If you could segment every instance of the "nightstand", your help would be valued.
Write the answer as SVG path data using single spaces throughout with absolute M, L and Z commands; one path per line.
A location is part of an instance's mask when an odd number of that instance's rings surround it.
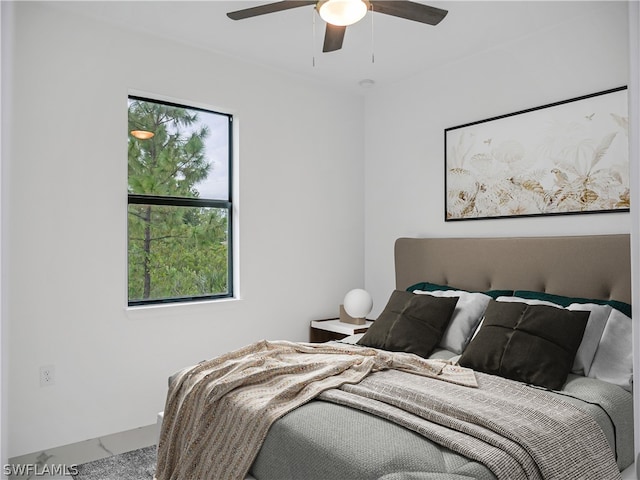
M 336 317 L 335 319 L 315 320 L 310 323 L 310 342 L 316 343 L 325 342 L 333 340 L 339 340 L 351 335 L 359 333 L 365 333 L 369 327 L 374 323 L 368 319 L 364 325 L 357 325 L 341 322 Z

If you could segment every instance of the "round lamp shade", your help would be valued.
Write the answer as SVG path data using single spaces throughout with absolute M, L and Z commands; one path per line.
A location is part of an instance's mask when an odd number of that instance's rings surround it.
M 344 309 L 348 315 L 354 318 L 364 318 L 371 312 L 373 305 L 373 301 L 371 295 L 366 291 L 362 289 L 353 289 L 346 294 L 343 303 Z
M 346 26 L 354 24 L 361 20 L 366 14 L 368 10 L 368 4 L 361 0 L 330 0 L 318 3 L 319 9 L 319 14 L 324 21 L 335 26 Z

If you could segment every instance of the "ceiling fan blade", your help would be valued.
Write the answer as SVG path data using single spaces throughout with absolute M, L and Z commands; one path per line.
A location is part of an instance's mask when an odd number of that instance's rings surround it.
M 327 23 L 325 33 L 323 48 L 324 53 L 338 50 L 342 48 L 342 46 L 346 30 L 346 26 L 337 26 Z
M 447 14 L 449 11 L 414 2 L 398 0 L 370 0 L 372 7 L 372 11 L 419 22 L 431 25 L 437 25 Z
M 309 5 L 313 5 L 317 3 L 315 0 L 305 0 L 301 1 L 281 1 L 249 8 L 227 13 L 228 17 L 234 20 L 239 20 L 256 16 L 273 13 L 281 11 Z

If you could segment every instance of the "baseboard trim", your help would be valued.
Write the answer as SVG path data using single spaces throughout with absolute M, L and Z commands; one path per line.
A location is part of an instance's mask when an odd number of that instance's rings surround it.
M 156 444 L 158 436 L 158 423 L 130 430 L 92 439 L 11 458 L 7 461 L 11 465 L 36 465 L 40 467 L 47 465 L 76 465 L 123 453 Z

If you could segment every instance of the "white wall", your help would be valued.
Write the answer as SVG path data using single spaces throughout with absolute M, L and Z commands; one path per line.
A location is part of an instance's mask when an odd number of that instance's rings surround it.
M 67 14 L 43 3 L 16 2 L 14 64 L 2 66 L 12 71 L 13 133 L 6 180 L 7 272 L 6 296 L 10 342 L 9 403 L 9 457 L 154 423 L 156 413 L 163 409 L 168 375 L 179 368 L 262 338 L 308 340 L 308 321 L 337 314 L 337 306 L 347 290 L 363 284 L 363 99 L 329 90 L 267 70 L 177 44 L 133 34 Z M 240 128 L 239 173 L 241 186 L 239 204 L 240 301 L 167 307 L 128 312 L 126 308 L 126 162 L 127 94 L 131 88 L 236 114 Z M 55 365 L 55 386 L 40 388 L 38 374 L 40 365 Z
M 538 33 L 491 49 L 447 65 L 429 70 L 409 79 L 371 93 L 367 98 L 365 108 L 366 129 L 365 238 L 365 285 L 374 297 L 374 315 L 382 309 L 394 287 L 393 244 L 398 236 L 511 236 L 616 233 L 628 233 L 630 229 L 629 213 L 622 213 L 444 222 L 444 129 L 463 124 L 571 98 L 627 84 L 629 74 L 627 5 L 622 2 L 604 2 L 595 9 L 587 9 L 582 17 L 556 25 L 551 23 Z
M 0 465 L 5 465 L 8 458 L 7 453 L 8 437 L 6 425 L 8 409 L 8 404 L 6 395 L 8 379 L 7 369 L 8 363 L 8 344 L 4 321 L 6 305 L 4 301 L 3 277 L 5 271 L 3 267 L 5 229 L 3 225 L 4 217 L 0 214 Z M 2 115 L 0 119 L 0 124 L 4 123 L 2 117 L 9 102 L 2 96 L 3 88 L 8 88 L 5 78 L 6 72 L 0 69 L 0 111 Z M 5 10 L 0 3 L 0 31 L 9 21 L 10 12 Z M 0 132 L 0 159 L 7 148 L 7 134 L 3 128 Z M 3 175 L 4 165 L 0 162 L 0 212 L 3 212 Z M 7 39 L 3 39 L 0 34 L 0 58 L 6 54 Z M 7 476 L 2 472 L 0 478 L 4 478 Z
M 629 57 L 630 61 L 629 106 L 631 177 L 632 206 L 640 204 L 640 127 L 640 76 L 640 4 L 636 2 L 629 2 Z M 632 222 L 631 248 L 632 258 L 632 305 L 640 305 L 640 272 L 638 268 L 640 255 L 640 216 L 636 208 L 631 212 Z M 634 442 L 635 448 L 635 469 L 636 479 L 640 474 L 640 396 L 636 394 L 634 398 L 635 430 Z M 638 322 L 637 308 L 634 317 L 633 339 L 634 357 L 634 385 L 640 385 L 640 328 L 637 328 Z

